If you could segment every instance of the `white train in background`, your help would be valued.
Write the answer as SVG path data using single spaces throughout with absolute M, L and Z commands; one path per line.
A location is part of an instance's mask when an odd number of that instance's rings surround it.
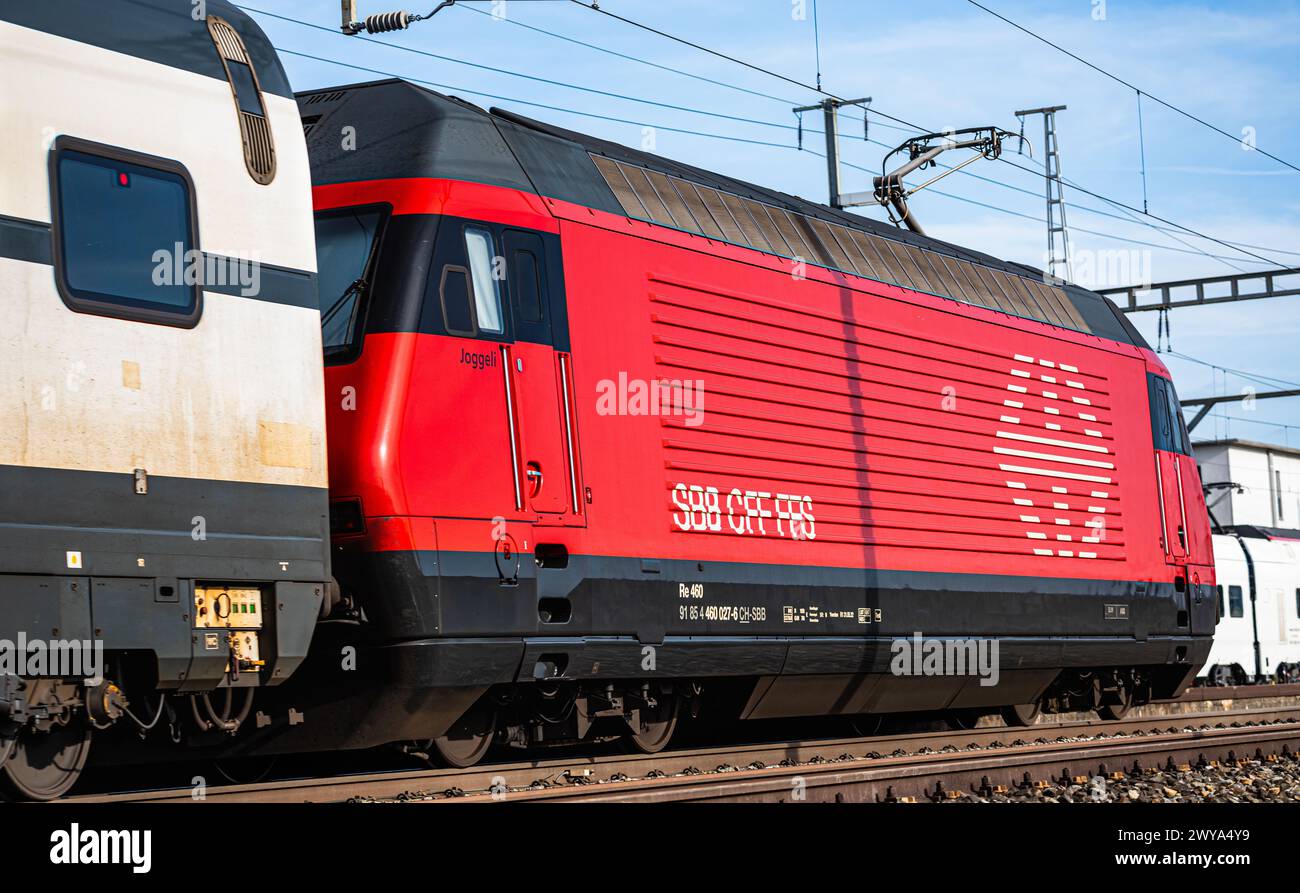
M 1254 527 L 1235 527 L 1213 537 L 1217 581 L 1218 621 L 1212 649 L 1201 676 L 1212 685 L 1230 685 L 1257 682 L 1300 682 L 1300 532 Z

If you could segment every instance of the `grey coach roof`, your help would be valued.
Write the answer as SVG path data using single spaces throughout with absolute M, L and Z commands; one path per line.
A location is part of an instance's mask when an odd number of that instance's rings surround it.
M 195 4 L 187 0 L 0 0 L 0 20 L 225 81 L 226 75 L 207 28 L 205 17 L 194 20 Z M 226 19 L 239 33 L 256 67 L 263 92 L 292 98 L 293 94 L 276 52 L 254 20 L 227 0 L 205 0 L 205 13 Z

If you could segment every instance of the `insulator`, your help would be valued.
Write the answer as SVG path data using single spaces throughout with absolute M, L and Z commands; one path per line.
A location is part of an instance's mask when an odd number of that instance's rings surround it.
M 370 15 L 364 20 L 365 30 L 369 33 L 374 34 L 405 29 L 409 27 L 411 20 L 411 13 L 404 11 L 399 11 Z

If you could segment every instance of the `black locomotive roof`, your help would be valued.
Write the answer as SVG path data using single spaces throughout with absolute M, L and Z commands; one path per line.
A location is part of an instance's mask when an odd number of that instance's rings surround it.
M 489 110 L 398 78 L 297 93 L 310 155 L 313 185 L 364 180 L 412 177 L 449 178 L 513 188 L 621 215 L 626 213 L 590 157 L 603 156 L 801 214 L 1027 278 L 1043 280 L 1042 271 L 758 185 L 495 108 Z M 1066 283 L 1063 287 L 1095 335 L 1144 346 L 1144 340 L 1111 302 L 1097 294 Z M 345 147 L 340 128 L 354 126 L 360 152 Z

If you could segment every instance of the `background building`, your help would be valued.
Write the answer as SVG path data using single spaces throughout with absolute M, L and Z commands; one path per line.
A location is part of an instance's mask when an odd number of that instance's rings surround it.
M 1222 526 L 1243 525 L 1300 530 L 1300 449 L 1240 439 L 1227 439 L 1195 443 L 1194 448 L 1203 483 L 1208 488 L 1207 501 L 1213 521 Z

